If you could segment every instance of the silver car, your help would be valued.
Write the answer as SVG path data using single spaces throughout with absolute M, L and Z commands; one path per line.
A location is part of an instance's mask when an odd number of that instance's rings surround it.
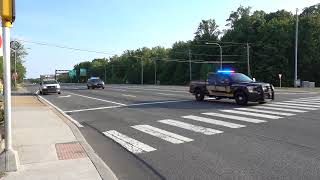
M 60 86 L 58 82 L 55 80 L 42 80 L 40 83 L 39 91 L 41 95 L 44 94 L 52 93 L 56 93 L 61 94 Z

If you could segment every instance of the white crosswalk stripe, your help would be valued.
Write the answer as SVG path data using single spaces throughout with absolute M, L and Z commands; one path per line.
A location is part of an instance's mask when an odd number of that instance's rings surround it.
M 277 111 L 263 110 L 248 108 L 234 108 L 237 110 L 247 111 L 261 113 L 272 114 L 277 115 L 290 116 L 297 115 L 292 113 L 279 112 Z
M 320 102 L 308 101 L 283 101 L 283 103 L 290 103 L 305 104 L 316 105 L 320 105 Z
M 134 139 L 129 137 L 114 130 L 110 130 L 110 131 L 103 132 L 104 135 L 112 139 L 116 142 L 118 143 L 129 151 L 133 153 L 139 153 L 155 151 L 156 149 L 152 147 Z
M 278 102 L 273 104 L 289 105 L 297 106 L 306 107 L 316 108 L 320 108 L 320 106 L 314 105 L 301 104 L 295 103 L 288 103 L 282 102 Z
M 304 113 L 309 111 L 300 110 L 296 109 L 292 109 L 277 107 L 260 106 L 253 106 L 253 108 L 266 109 L 271 110 L 275 110 L 289 112 Z
M 262 114 L 258 113 L 248 112 L 233 110 L 220 110 L 220 111 L 229 113 L 236 114 L 251 116 L 264 118 L 271 119 L 279 119 L 283 117 L 271 115 Z
M 195 125 L 183 122 L 169 119 L 165 119 L 167 120 L 162 120 L 158 121 L 158 122 L 173 126 L 185 129 L 196 132 L 201 133 L 207 135 L 211 135 L 216 134 L 223 133 L 223 131 L 217 130 L 211 128 L 207 128 L 200 126 Z
M 310 100 L 312 99 L 308 100 L 304 100 L 294 99 L 293 101 L 306 102 L 311 102 L 320 103 L 320 100 Z
M 313 99 L 320 100 L 320 97 L 318 96 L 316 97 L 309 97 L 303 98 L 299 98 L 297 99 L 304 100 L 308 100 L 312 99 L 313 101 Z
M 273 104 L 265 104 L 265 106 L 271 106 L 275 107 L 290 108 L 295 109 L 310 110 L 317 110 L 317 108 L 303 107 L 299 107 L 292 105 L 291 106 L 289 105 Z
M 262 120 L 251 118 L 243 117 L 239 116 L 229 115 L 218 113 L 201 113 L 205 115 L 206 115 L 219 117 L 231 119 L 235 120 L 248 122 L 253 123 L 259 123 L 266 122 L 268 121 Z
M 206 123 L 211 124 L 222 126 L 228 127 L 231 128 L 241 128 L 246 126 L 244 125 L 233 123 L 227 122 L 214 119 L 202 117 L 191 115 L 188 116 L 182 116 L 182 118 L 190 119 L 193 120 Z
M 160 129 L 149 125 L 136 125 L 134 126 L 130 126 L 133 128 L 148 134 L 159 138 L 172 143 L 174 144 L 178 144 L 188 142 L 190 142 L 194 140 L 177 134 Z

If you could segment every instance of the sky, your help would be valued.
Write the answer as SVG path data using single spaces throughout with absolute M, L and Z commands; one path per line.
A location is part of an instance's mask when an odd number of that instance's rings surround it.
M 282 9 L 288 10 L 294 13 L 296 8 L 302 9 L 306 7 L 320 2 L 320 0 L 133 0 L 67 0 L 63 1 L 43 0 L 16 0 L 16 20 L 13 25 L 11 35 L 11 39 L 19 39 L 24 41 L 23 43 L 27 49 L 28 55 L 25 59 L 25 65 L 27 69 L 27 78 L 37 78 L 41 74 L 54 74 L 55 69 L 61 69 L 66 70 L 73 69 L 74 65 L 82 61 L 90 61 L 96 58 L 108 57 L 115 54 L 119 54 L 128 49 L 132 50 L 144 47 L 152 47 L 156 46 L 171 47 L 174 42 L 181 41 L 192 40 L 195 32 L 200 21 L 204 19 L 215 19 L 221 29 L 225 28 L 226 20 L 229 16 L 231 12 L 236 10 L 240 5 L 252 7 L 252 10 L 263 10 L 267 12 L 273 12 Z M 106 52 L 106 54 L 93 53 L 70 50 L 29 43 L 31 42 L 42 42 L 75 48 Z

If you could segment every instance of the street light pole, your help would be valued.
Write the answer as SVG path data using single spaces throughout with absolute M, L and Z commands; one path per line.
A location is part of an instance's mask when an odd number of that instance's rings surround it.
M 248 76 L 250 77 L 251 76 L 250 63 L 250 47 L 248 42 L 247 44 L 247 66 Z
M 141 83 L 143 86 L 143 80 L 144 82 L 143 77 L 143 73 L 144 75 L 143 70 L 143 59 L 141 57 Z
M 191 51 L 190 48 L 188 52 L 189 58 L 189 77 L 191 83 L 192 80 L 192 69 L 191 56 Z
M 216 43 L 211 43 L 207 42 L 206 44 L 211 45 L 215 45 L 219 46 L 220 50 L 220 68 L 221 70 L 223 65 L 222 54 L 222 48 L 220 44 Z
M 297 60 L 298 56 L 297 58 L 298 54 L 298 22 L 299 24 L 298 15 L 298 7 L 296 10 L 296 27 L 295 42 L 295 67 L 294 82 L 294 87 L 297 87 L 297 84 L 296 83 L 298 78 L 297 77 Z
M 157 83 L 157 61 L 155 58 L 154 63 L 155 67 L 154 65 L 155 71 L 154 69 L 155 76 L 154 74 L 155 78 L 155 81 L 154 79 L 155 86 Z

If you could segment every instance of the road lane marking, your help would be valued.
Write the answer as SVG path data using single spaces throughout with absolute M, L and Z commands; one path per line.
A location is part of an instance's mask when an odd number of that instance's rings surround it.
M 303 107 L 299 107 L 291 105 L 292 106 L 288 105 L 274 104 L 265 104 L 265 106 L 271 106 L 275 107 L 290 108 L 295 109 L 310 110 L 317 110 L 317 108 Z
M 58 96 L 58 98 L 62 98 L 71 97 L 71 95 L 67 95 L 63 96 Z
M 316 108 L 320 108 L 320 106 L 314 105 L 303 104 L 293 103 L 287 103 L 281 102 L 277 102 L 273 104 L 289 105 L 297 106 L 306 107 Z
M 82 97 L 90 99 L 92 99 L 96 100 L 110 103 L 115 104 L 122 106 L 126 106 L 126 104 L 124 104 L 112 101 L 101 99 L 88 96 L 78 94 L 72 93 L 70 93 L 70 94 Z
M 172 94 L 164 93 L 156 93 L 156 94 L 168 96 L 176 96 L 176 94 Z
M 139 153 L 155 151 L 156 149 L 150 146 L 139 141 L 129 137 L 114 130 L 109 130 L 111 131 L 102 132 L 103 134 L 118 143 L 129 151 L 133 153 Z
M 75 120 L 70 116 L 68 115 L 62 110 L 53 104 L 49 101 L 42 97 L 43 96 L 38 95 L 38 97 L 45 101 L 47 103 L 51 106 L 53 107 L 63 115 L 66 117 L 78 127 L 80 128 L 85 127 L 79 123 L 79 122 Z
M 317 97 L 312 97 L 300 98 L 297 99 L 301 100 L 312 100 L 313 99 L 320 100 L 320 96 L 315 96 Z
M 266 122 L 268 121 L 262 120 L 251 118 L 243 117 L 239 116 L 229 115 L 218 113 L 201 113 L 205 115 L 220 117 L 223 118 L 233 119 L 234 120 L 249 122 L 252 123 L 261 123 Z
M 191 115 L 187 115 L 189 116 L 182 116 L 182 118 L 184 118 L 197 121 L 206 123 L 211 124 L 222 126 L 228 127 L 231 128 L 238 128 L 247 127 L 244 125 L 242 125 L 234 123 L 227 122 L 213 119 L 209 118 L 202 117 Z
M 172 143 L 174 144 L 178 144 L 188 142 L 190 142 L 194 140 L 177 134 L 160 129 L 149 125 L 136 125 L 134 126 L 130 126 L 133 128 L 148 134 L 159 138 Z
M 122 96 L 129 97 L 136 97 L 136 96 L 128 94 L 122 94 Z
M 320 100 L 303 100 L 295 99 L 292 101 L 303 102 L 311 102 L 320 103 Z
M 248 111 L 260 113 L 264 113 L 277 115 L 290 116 L 296 115 L 297 114 L 289 113 L 282 112 L 272 111 L 260 110 L 256 109 L 246 108 L 234 108 L 237 110 Z
M 216 134 L 223 133 L 223 131 L 217 130 L 211 128 L 207 128 L 200 126 L 195 125 L 183 122 L 169 119 L 165 119 L 167 120 L 162 120 L 158 121 L 158 122 L 173 126 L 188 130 L 196 132 L 207 135 L 212 135 Z
M 147 105 L 160 104 L 175 103 L 184 102 L 193 101 L 191 100 L 175 100 L 171 101 L 161 101 L 155 102 L 141 103 L 125 105 L 113 106 L 106 106 L 94 108 L 89 108 L 73 110 L 65 111 L 65 113 L 79 112 L 88 111 L 93 111 L 97 110 L 110 109 L 124 107 L 129 107 L 140 106 Z
M 308 112 L 308 111 L 293 109 L 282 108 L 278 107 L 274 107 L 260 106 L 253 106 L 253 108 L 266 109 L 271 110 L 275 110 L 288 112 L 292 112 L 303 113 Z
M 305 104 L 316 105 L 320 105 L 320 102 L 310 101 L 282 101 L 286 103 L 290 103 Z
M 251 116 L 264 118 L 271 119 L 279 119 L 283 117 L 271 115 L 262 114 L 258 113 L 248 112 L 233 110 L 220 110 L 220 111 L 229 113 L 236 114 Z

